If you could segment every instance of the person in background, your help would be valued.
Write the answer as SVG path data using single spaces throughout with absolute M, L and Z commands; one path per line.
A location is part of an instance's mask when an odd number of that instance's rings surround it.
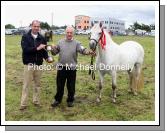
M 48 29 L 45 33 L 45 39 L 48 43 L 50 40 L 50 33 Z
M 51 29 L 50 34 L 50 41 L 53 41 L 53 31 Z

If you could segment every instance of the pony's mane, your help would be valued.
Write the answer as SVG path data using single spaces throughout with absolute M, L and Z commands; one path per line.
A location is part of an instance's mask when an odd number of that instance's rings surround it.
M 103 29 L 104 32 L 106 36 L 107 37 L 105 38 L 109 40 L 105 40 L 111 42 L 112 44 L 116 44 L 112 39 L 108 32 L 106 31 L 108 30 Z
M 96 24 L 92 27 L 91 31 L 92 30 L 99 28 L 99 25 L 97 24 Z

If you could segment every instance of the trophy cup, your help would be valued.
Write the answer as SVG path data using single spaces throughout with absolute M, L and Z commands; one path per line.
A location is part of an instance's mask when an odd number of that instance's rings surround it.
M 46 45 L 46 50 L 48 53 L 48 57 L 47 62 L 49 63 L 53 63 L 54 61 L 54 60 L 51 53 L 52 48 L 51 45 Z

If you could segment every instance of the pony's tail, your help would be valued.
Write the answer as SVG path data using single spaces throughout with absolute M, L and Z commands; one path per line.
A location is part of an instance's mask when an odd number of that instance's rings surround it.
M 133 70 L 132 77 L 132 88 L 134 88 L 135 90 L 135 87 L 137 92 L 143 91 L 142 90 L 144 87 L 144 75 L 142 69 L 141 69 L 139 74 L 138 77 L 137 77 L 135 72 Z
M 137 91 L 142 91 L 143 88 L 144 90 L 144 75 L 142 69 L 141 70 L 139 76 L 139 78 L 137 82 Z

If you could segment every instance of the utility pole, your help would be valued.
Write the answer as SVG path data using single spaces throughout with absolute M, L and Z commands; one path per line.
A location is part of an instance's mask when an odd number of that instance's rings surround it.
M 54 13 L 52 11 L 51 16 L 51 30 L 53 26 L 53 17 Z
M 22 27 L 22 20 L 20 20 L 20 27 Z

